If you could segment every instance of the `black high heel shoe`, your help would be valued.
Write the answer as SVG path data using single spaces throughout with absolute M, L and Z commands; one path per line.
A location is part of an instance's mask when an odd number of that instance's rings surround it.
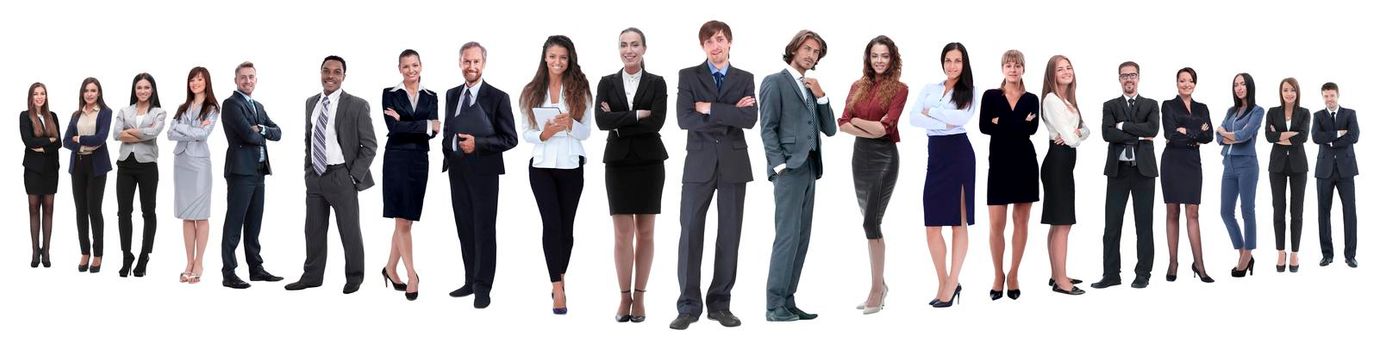
M 631 305 L 629 301 L 628 308 L 628 313 L 624 314 L 615 314 L 615 321 L 619 323 L 624 323 L 630 321 L 632 317 L 630 312 Z M 630 301 L 631 299 L 631 290 L 625 290 L 620 292 L 623 294 L 627 294 Z
M 1021 295 L 1021 290 L 1019 289 L 1011 289 L 1007 291 L 1007 293 L 1010 299 L 1015 300 L 1019 299 Z
M 44 268 L 51 268 L 50 254 L 48 248 L 49 247 L 45 247 L 40 250 L 41 257 L 41 261 Z
M 149 254 L 141 254 L 138 259 L 136 265 L 132 271 L 133 277 L 143 277 L 146 275 L 148 260 L 149 262 Z
M 95 273 L 100 273 L 101 265 L 94 264 L 94 263 L 90 265 L 89 272 L 94 274 Z M 92 257 L 93 260 L 100 257 Z
M 417 292 L 406 292 L 404 291 L 408 288 L 404 285 L 403 289 L 406 300 L 410 301 L 414 301 L 418 298 L 419 294 L 419 288 Z M 419 273 L 416 278 L 419 279 Z M 385 276 L 386 278 L 386 273 Z
M 36 268 L 39 266 L 41 257 L 41 251 L 33 251 L 32 256 L 31 262 L 30 264 L 31 268 Z
M 560 315 L 564 315 L 568 313 L 568 305 L 565 307 L 552 307 L 553 314 Z M 554 294 L 552 291 L 551 296 L 552 300 L 554 300 Z M 564 290 L 563 283 L 561 287 L 563 293 Z
M 1240 278 L 1241 277 L 1245 277 L 1247 273 L 1252 276 L 1253 274 L 1253 268 L 1255 261 L 1253 257 L 1251 257 L 1246 267 L 1246 268 L 1238 270 L 1234 268 L 1231 269 L 1231 273 L 1232 277 Z
M 996 300 L 1001 299 L 1004 295 L 1004 290 L 1000 291 L 996 290 L 992 289 L 994 290 L 990 290 L 989 294 L 992 300 Z
M 646 315 L 630 315 L 630 321 L 634 323 L 640 323 L 646 320 Z M 646 291 L 641 289 L 634 289 L 634 292 L 638 293 L 642 293 L 644 297 Z M 640 300 L 642 298 L 634 298 L 634 304 Z
M 408 285 L 399 283 L 391 279 L 391 278 L 387 273 L 386 267 L 381 270 L 382 275 L 385 279 L 385 287 L 391 284 L 394 290 L 399 291 L 406 291 Z
M 1165 275 L 1166 280 L 1170 282 L 1176 281 L 1177 276 L 1176 272 L 1179 265 L 1175 262 L 1169 264 L 1169 269 L 1168 267 L 1169 272 Z
M 961 284 L 955 290 L 949 301 L 939 301 L 931 305 L 936 308 L 945 308 L 950 307 L 961 301 L 960 300 Z
M 1200 277 L 1201 281 L 1205 283 L 1212 283 L 1215 281 L 1211 277 L 1205 274 L 1205 272 L 1198 269 L 1195 262 L 1191 267 L 1194 274 L 1194 278 L 1201 276 Z
M 121 267 L 118 271 L 118 275 L 123 278 L 127 277 L 131 271 L 135 258 L 132 253 L 124 253 Z

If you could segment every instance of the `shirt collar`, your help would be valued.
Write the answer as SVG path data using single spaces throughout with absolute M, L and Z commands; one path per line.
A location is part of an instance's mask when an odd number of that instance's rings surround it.
M 1333 110 L 1329 108 L 1326 110 L 1332 114 L 1338 114 L 1340 109 L 1341 109 L 1341 106 L 1337 105 L 1337 108 Z
M 471 98 L 477 98 L 478 93 L 484 85 L 484 81 L 482 78 L 471 87 L 466 82 L 461 85 L 464 88 L 460 91 L 462 95 L 465 90 L 469 90 L 472 96 Z
M 636 74 L 628 74 L 625 69 L 621 71 L 622 79 L 629 81 L 639 81 L 645 71 L 644 69 L 639 70 Z
M 1138 93 L 1131 95 L 1123 95 L 1123 96 L 1127 103 L 1128 103 L 1129 100 L 1136 99 L 1138 98 Z
M 405 82 L 401 82 L 396 86 L 392 88 L 391 88 L 390 92 L 394 92 L 400 90 L 405 90 Z M 418 93 L 422 92 L 423 91 L 427 91 L 427 90 L 424 85 L 422 85 L 419 81 L 418 86 Z
M 236 89 L 235 92 L 236 93 L 246 99 L 246 100 L 253 101 L 253 98 L 249 95 L 240 90 Z
M 730 67 L 730 63 L 725 63 L 724 67 L 720 71 L 716 66 L 712 64 L 712 62 L 706 59 L 705 64 L 708 66 L 710 73 L 722 73 L 725 77 L 728 72 Z
M 803 78 L 803 74 L 798 71 L 793 67 L 787 64 L 785 68 L 785 70 L 793 77 L 791 78 L 797 82 L 798 82 Z
M 324 94 L 324 92 L 322 92 L 322 96 L 328 98 L 330 102 L 333 102 L 338 104 L 340 96 L 343 92 L 343 89 L 337 89 L 336 91 L 328 95 Z

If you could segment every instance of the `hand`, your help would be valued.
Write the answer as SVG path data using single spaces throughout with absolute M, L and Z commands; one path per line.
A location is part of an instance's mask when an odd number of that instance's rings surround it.
M 1204 132 L 1209 131 L 1209 125 L 1206 123 L 1202 123 L 1200 129 L 1200 130 Z
M 475 140 L 474 136 L 467 134 L 457 133 L 457 138 L 459 138 L 459 145 L 464 154 L 472 154 L 475 149 Z
M 118 139 L 122 142 L 128 143 L 132 143 L 139 142 L 138 138 L 133 133 L 134 129 L 127 129 L 121 133 Z
M 1065 145 L 1065 142 L 1061 136 L 1062 135 L 1057 135 L 1056 137 L 1055 135 L 1054 143 L 1058 145 Z
M 204 128 L 211 125 L 213 123 L 213 119 L 209 118 L 205 118 L 200 124 L 202 128 Z
M 1227 134 L 1229 132 L 1223 127 L 1217 127 L 1216 132 L 1217 133 L 1223 135 L 1223 136 Z
M 606 112 L 611 112 L 611 109 L 607 102 L 602 102 L 601 101 L 600 106 L 601 111 Z
M 813 94 L 816 99 L 824 97 L 825 95 L 816 78 L 804 78 L 803 85 Z
M 930 108 L 926 106 L 921 110 L 921 114 L 926 115 L 924 116 L 929 116 L 929 114 Z
M 1083 137 L 1082 130 L 1081 128 L 1077 128 L 1079 129 L 1075 129 L 1074 132 L 1075 136 L 1079 137 L 1079 138 Z M 1060 136 L 1060 140 L 1061 138 L 1061 134 Z
M 546 122 L 543 127 L 539 138 L 543 141 L 547 140 L 552 137 L 558 132 L 561 131 L 560 126 L 556 123 L 554 119 L 551 119 Z
M 1185 135 L 1187 130 L 1187 129 L 1183 127 L 1180 127 L 1175 130 L 1180 134 L 1181 134 Z
M 80 137 L 79 135 L 77 136 L 73 136 L 72 141 L 75 143 L 79 143 L 80 141 Z
M 1291 141 L 1287 140 L 1280 140 L 1280 141 L 1275 144 L 1279 144 L 1278 145 L 1290 146 L 1292 145 Z
M 40 153 L 46 153 L 45 149 L 41 148 L 31 148 L 32 151 Z
M 991 120 L 992 124 L 997 124 L 997 126 L 999 122 L 999 118 L 992 118 Z
M 251 126 L 251 131 L 254 133 L 260 133 L 260 129 L 259 126 L 255 125 L 253 126 Z
M 1269 132 L 1276 132 L 1275 126 L 1271 125 L 1269 127 Z
M 441 126 L 441 122 L 438 120 L 431 120 L 430 125 L 431 123 L 431 133 L 434 134 L 438 134 L 440 130 Z
M 711 102 L 695 102 L 695 108 L 694 106 L 695 111 L 701 114 L 708 115 L 711 110 Z
M 1025 120 L 1027 122 L 1033 121 L 1036 117 L 1037 116 L 1033 113 L 1030 113 Z
M 1295 131 L 1285 131 L 1279 134 L 1281 135 L 1279 136 L 1281 140 L 1286 141 L 1294 136 L 1295 136 L 1299 133 Z
M 751 96 L 745 96 L 737 102 L 735 106 L 739 108 L 744 108 L 754 106 L 756 102 L 755 98 Z
M 562 113 L 557 115 L 553 119 L 556 123 L 560 125 L 562 130 L 571 130 L 572 128 L 573 120 L 568 113 Z
M 1345 136 L 1348 132 L 1348 130 L 1338 130 L 1337 133 L 1337 137 L 1341 137 Z
M 384 112 L 385 116 L 391 117 L 396 121 L 400 121 L 400 115 L 392 108 L 386 108 Z
M 637 119 L 639 120 L 647 118 L 651 116 L 651 111 L 647 110 L 636 110 L 635 114 Z

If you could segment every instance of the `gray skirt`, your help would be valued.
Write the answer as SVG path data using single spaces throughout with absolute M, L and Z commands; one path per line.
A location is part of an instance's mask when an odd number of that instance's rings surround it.
M 181 155 L 176 155 L 174 159 L 174 184 L 175 188 L 174 209 L 175 217 L 185 220 L 205 220 L 209 218 L 211 209 L 212 173 L 210 158 Z

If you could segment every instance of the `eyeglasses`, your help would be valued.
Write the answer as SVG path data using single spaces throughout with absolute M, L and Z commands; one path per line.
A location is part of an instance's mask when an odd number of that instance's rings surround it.
M 1138 73 L 1124 73 L 1119 75 L 1120 80 L 1131 80 L 1136 79 L 1139 77 Z

